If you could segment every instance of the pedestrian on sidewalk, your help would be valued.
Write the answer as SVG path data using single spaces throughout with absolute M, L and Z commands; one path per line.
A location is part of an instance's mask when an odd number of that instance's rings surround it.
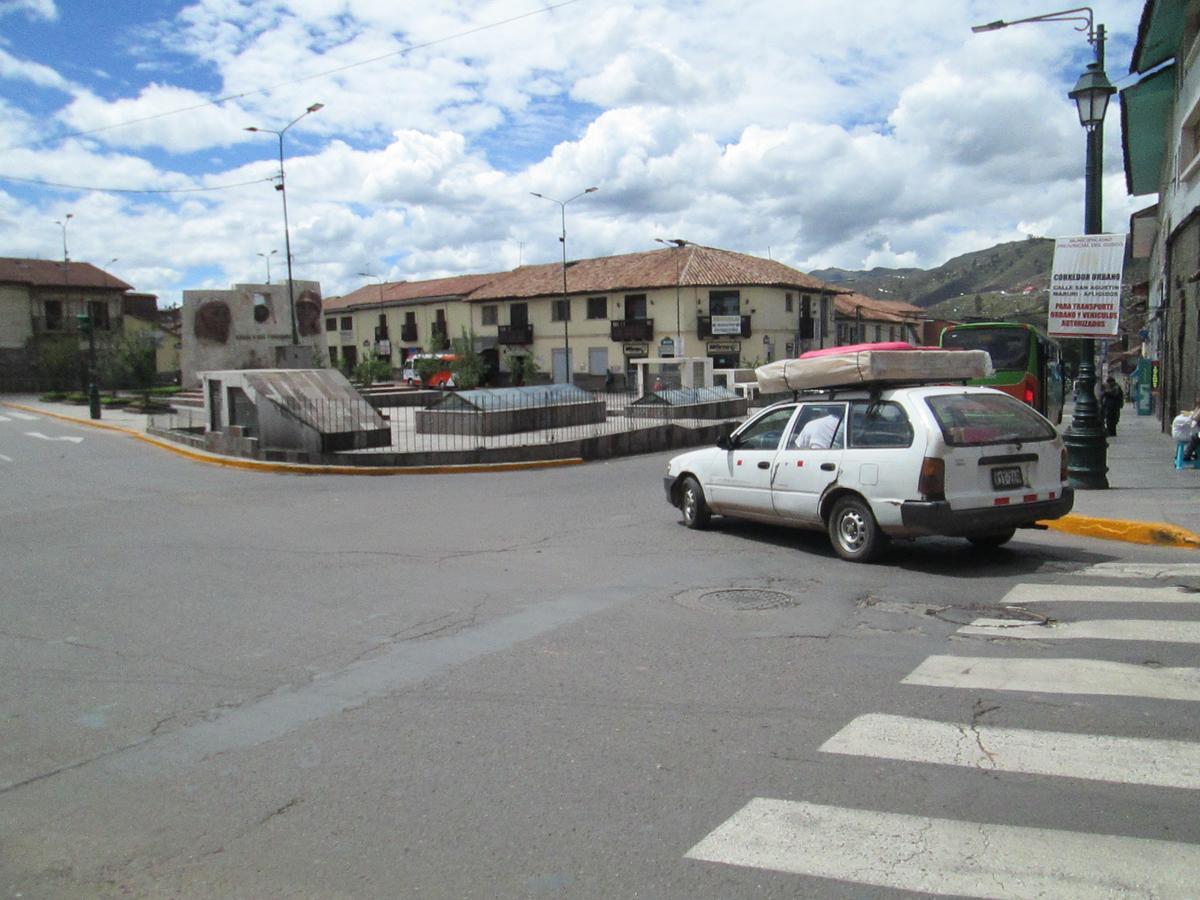
M 1100 400 L 1106 431 L 1109 436 L 1115 436 L 1118 423 L 1124 401 L 1124 394 L 1114 377 L 1109 376 L 1103 386 Z
M 1196 397 L 1192 411 L 1182 413 L 1172 422 L 1172 435 L 1178 441 L 1186 440 L 1187 444 L 1184 451 L 1184 461 L 1191 461 L 1195 459 L 1197 451 L 1200 447 L 1200 397 Z

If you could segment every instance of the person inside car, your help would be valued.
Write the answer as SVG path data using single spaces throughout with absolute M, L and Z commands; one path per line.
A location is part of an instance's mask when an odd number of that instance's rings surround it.
M 830 449 L 833 445 L 834 439 L 841 421 L 840 417 L 830 410 L 821 410 L 816 417 L 806 422 L 794 440 L 794 446 L 798 448 L 819 449 Z

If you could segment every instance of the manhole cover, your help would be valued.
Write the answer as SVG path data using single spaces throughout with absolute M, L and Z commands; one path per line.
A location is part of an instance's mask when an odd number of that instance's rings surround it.
M 742 611 L 758 611 L 791 606 L 793 602 L 790 596 L 782 592 L 753 589 L 726 589 L 701 594 L 697 599 L 698 604 L 708 609 Z

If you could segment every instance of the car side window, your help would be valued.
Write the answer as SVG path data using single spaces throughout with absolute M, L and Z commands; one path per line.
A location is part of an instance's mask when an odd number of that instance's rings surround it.
M 845 403 L 813 403 L 804 405 L 793 426 L 787 445 L 787 449 L 843 449 L 845 430 L 844 431 Z
M 795 410 L 795 407 L 786 407 L 766 414 L 737 434 L 736 445 L 739 449 L 776 449 Z
M 913 428 L 903 407 L 893 401 L 854 401 L 851 406 L 849 439 L 851 448 L 905 448 L 911 446 L 914 436 Z

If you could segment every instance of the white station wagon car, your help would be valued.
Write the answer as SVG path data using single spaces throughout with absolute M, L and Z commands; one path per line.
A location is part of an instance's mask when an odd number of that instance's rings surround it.
M 1057 429 L 1034 409 L 992 388 L 940 385 L 828 391 L 776 404 L 753 416 L 715 446 L 688 452 L 670 459 L 664 483 L 669 503 L 681 509 L 686 526 L 703 529 L 713 514 L 827 531 L 837 554 L 848 561 L 867 561 L 877 556 L 890 538 L 912 538 L 925 535 L 961 536 L 980 546 L 998 546 L 1010 540 L 1016 528 L 1063 516 L 1072 509 L 1074 494 L 1066 484 L 1066 451 Z

